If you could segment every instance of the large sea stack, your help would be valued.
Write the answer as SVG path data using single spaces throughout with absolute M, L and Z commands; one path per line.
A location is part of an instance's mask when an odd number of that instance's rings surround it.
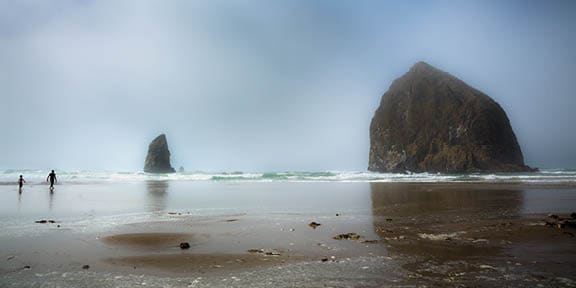
M 170 154 L 165 134 L 161 134 L 154 139 L 149 145 L 148 149 L 148 153 L 145 162 L 144 171 L 150 173 L 170 173 L 175 172 L 174 168 L 170 165 Z
M 368 170 L 380 172 L 427 172 L 460 173 L 490 171 L 494 172 L 533 171 L 533 169 L 525 165 L 522 153 L 506 113 L 494 100 L 455 77 L 424 62 L 418 62 L 404 75 L 393 82 L 389 89 L 382 97 L 380 105 L 376 111 L 370 126 L 370 150 Z

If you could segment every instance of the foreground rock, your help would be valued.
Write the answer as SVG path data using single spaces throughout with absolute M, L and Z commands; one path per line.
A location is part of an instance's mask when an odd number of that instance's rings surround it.
M 162 134 L 157 137 L 149 144 L 147 158 L 146 156 L 144 171 L 150 173 L 171 173 L 175 172 L 174 168 L 170 165 L 170 154 L 165 134 Z
M 553 214 L 549 214 L 547 218 L 547 219 L 544 220 L 546 226 L 555 227 L 560 229 L 569 228 L 576 228 L 576 219 L 574 213 L 573 213 L 568 217 L 561 217 L 557 215 Z
M 315 229 L 319 226 L 321 226 L 321 224 L 313 221 L 314 222 L 311 222 L 307 225 L 310 227 L 314 229 Z
M 344 234 L 340 234 L 334 237 L 333 238 L 333 239 L 340 240 L 358 240 L 363 237 L 362 236 L 356 233 L 348 233 Z
M 437 69 L 424 62 L 418 62 L 406 74 L 393 82 L 388 91 L 384 94 L 372 120 L 370 128 L 370 141 L 369 170 L 380 172 L 437 172 L 454 173 L 488 171 L 534 171 L 525 165 L 522 153 L 506 114 L 499 104 L 486 95 L 453 76 Z
M 35 223 L 44 224 L 50 223 L 51 224 L 56 223 L 56 221 L 55 220 L 51 220 L 41 219 L 43 220 L 39 220 L 35 221 Z

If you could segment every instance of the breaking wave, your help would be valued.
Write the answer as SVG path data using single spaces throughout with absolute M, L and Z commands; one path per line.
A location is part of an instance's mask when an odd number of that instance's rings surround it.
M 549 169 L 528 173 L 481 173 L 459 174 L 424 173 L 380 173 L 364 171 L 324 171 L 302 172 L 219 172 L 215 173 L 207 172 L 184 172 L 165 174 L 152 174 L 139 171 L 134 172 L 124 171 L 56 171 L 60 182 L 73 183 L 116 182 L 125 182 L 147 180 L 205 181 L 226 182 L 364 182 L 435 183 L 458 182 L 505 183 L 513 183 L 576 184 L 576 169 Z M 19 175 L 23 175 L 29 185 L 44 183 L 49 171 L 34 169 L 7 169 L 0 172 L 0 185 L 11 185 L 16 183 Z

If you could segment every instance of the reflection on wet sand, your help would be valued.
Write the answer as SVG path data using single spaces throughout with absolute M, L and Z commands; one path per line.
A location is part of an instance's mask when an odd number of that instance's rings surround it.
M 54 191 L 52 188 L 49 193 L 49 210 L 52 211 L 54 206 Z
M 413 274 L 414 278 L 435 285 L 457 284 L 486 286 L 497 285 L 507 285 L 495 281 L 499 279 L 508 279 L 511 283 L 525 278 L 535 282 L 551 284 L 555 284 L 554 277 L 572 275 L 571 267 L 576 264 L 576 240 L 559 229 L 551 229 L 543 225 L 542 215 L 529 215 L 523 214 L 525 204 L 525 191 L 531 187 L 509 187 L 494 185 L 470 184 L 399 184 L 371 183 L 372 212 L 375 231 L 386 244 L 391 257 L 398 259 L 406 270 Z M 555 248 L 549 247 L 552 240 Z M 546 196 L 546 189 L 540 189 Z
M 166 202 L 169 189 L 169 181 L 157 181 L 151 180 L 146 182 L 147 192 L 148 206 L 147 204 L 148 210 L 152 212 L 165 210 L 167 205 Z

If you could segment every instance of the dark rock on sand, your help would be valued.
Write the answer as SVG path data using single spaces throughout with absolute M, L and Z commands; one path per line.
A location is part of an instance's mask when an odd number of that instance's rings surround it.
M 253 254 L 261 254 L 267 256 L 281 256 L 281 253 L 273 249 L 266 249 L 268 250 L 260 249 L 250 249 L 246 251 Z
M 312 221 L 314 222 L 311 222 L 307 225 L 309 226 L 314 229 L 315 229 L 322 224 Z
M 370 130 L 370 149 L 368 170 L 380 172 L 434 172 L 455 173 L 485 171 L 535 171 L 525 165 L 522 153 L 505 111 L 494 100 L 455 77 L 424 62 L 418 62 L 404 75 L 393 82 L 389 89 L 382 97 L 380 105 L 371 121 Z
M 52 224 L 56 222 L 55 220 L 51 220 L 41 219 L 43 220 L 38 220 L 34 222 L 37 223 L 42 224 L 46 224 L 48 223 Z
M 334 237 L 333 238 L 333 239 L 340 240 L 357 240 L 361 238 L 362 236 L 358 234 L 354 233 L 347 233 L 345 234 L 341 234 Z
M 170 165 L 170 154 L 165 134 L 162 134 L 157 137 L 149 144 L 147 158 L 146 156 L 144 171 L 150 173 L 171 173 L 175 172 L 174 168 Z
M 82 268 L 83 269 L 87 270 L 88 269 L 91 267 L 88 265 L 83 265 Z
M 560 229 L 569 228 L 576 228 L 576 219 L 574 219 L 572 213 L 569 217 L 561 217 L 557 215 L 553 214 L 549 214 L 547 218 L 547 219 L 544 220 L 545 224 L 545 226 L 555 227 Z
M 187 242 L 184 242 L 180 243 L 179 247 L 182 249 L 188 249 L 190 248 L 190 244 Z

